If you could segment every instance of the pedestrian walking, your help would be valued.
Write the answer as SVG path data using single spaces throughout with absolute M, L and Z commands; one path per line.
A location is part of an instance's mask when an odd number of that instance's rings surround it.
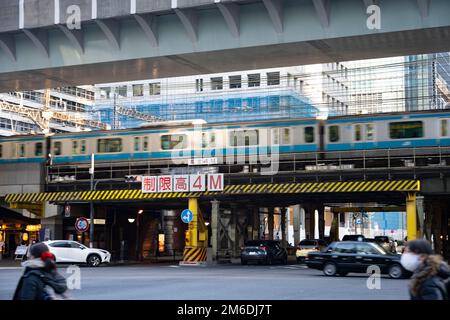
M 45 243 L 36 243 L 30 247 L 28 260 L 22 263 L 22 265 L 25 269 L 23 274 L 20 279 L 14 294 L 13 300 L 49 300 L 66 299 L 67 297 L 66 293 L 67 289 L 66 279 L 57 272 L 54 257 Z
M 448 289 L 447 289 L 450 278 L 450 269 L 446 262 L 443 261 L 441 256 L 434 253 L 430 243 L 425 240 L 413 240 L 408 242 L 402 255 L 401 259 L 401 263 L 405 269 L 413 272 L 409 288 L 411 300 L 448 300 Z

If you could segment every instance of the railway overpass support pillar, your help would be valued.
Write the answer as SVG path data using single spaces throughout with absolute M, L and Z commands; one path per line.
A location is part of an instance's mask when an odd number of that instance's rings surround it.
M 270 207 L 268 213 L 268 240 L 273 240 L 274 238 L 274 207 Z
M 301 217 L 301 209 L 300 205 L 297 205 L 293 206 L 293 230 L 294 246 L 298 245 L 300 241 L 300 237 Z
M 312 204 L 308 204 L 304 206 L 305 214 L 305 238 L 308 239 L 314 239 L 315 234 L 315 206 Z
M 406 217 L 407 227 L 407 237 L 408 241 L 417 239 L 418 237 L 417 226 L 417 218 L 416 193 L 414 192 L 408 192 L 406 198 L 406 213 L 407 219 Z
M 250 210 L 251 210 L 252 226 L 252 240 L 255 240 L 260 239 L 260 229 L 261 229 L 260 225 L 259 208 L 257 207 L 251 207 Z
M 330 231 L 330 240 L 333 241 L 339 241 L 339 213 L 332 211 L 333 218 L 332 219 Z
M 219 215 L 220 205 L 219 201 L 215 200 L 214 200 L 210 202 L 212 207 L 211 210 L 211 246 L 212 248 L 211 252 L 213 261 L 217 261 L 218 260 L 219 238 Z
M 324 239 L 325 235 L 325 207 L 321 204 L 318 208 L 317 206 L 318 216 L 318 234 L 319 232 L 318 238 L 320 239 Z
M 280 208 L 281 220 L 281 235 L 282 245 L 285 249 L 287 246 L 288 241 L 287 236 L 288 236 L 287 232 L 287 228 L 286 224 L 287 220 L 287 216 L 289 212 L 289 208 L 285 207 L 287 208 Z

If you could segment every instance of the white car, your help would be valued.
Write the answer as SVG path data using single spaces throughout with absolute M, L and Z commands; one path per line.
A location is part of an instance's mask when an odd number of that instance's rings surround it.
M 101 249 L 89 248 L 80 243 L 74 241 L 66 240 L 55 240 L 43 242 L 49 247 L 51 253 L 54 255 L 57 263 L 86 263 L 92 267 L 96 267 L 103 263 L 109 263 L 111 258 L 111 254 L 107 251 Z

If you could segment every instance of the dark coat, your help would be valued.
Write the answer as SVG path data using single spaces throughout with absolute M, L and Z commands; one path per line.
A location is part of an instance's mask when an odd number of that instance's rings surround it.
M 12 300 L 49 300 L 54 299 L 47 289 L 49 286 L 57 294 L 64 294 L 67 290 L 66 279 L 54 270 L 47 270 L 43 267 L 35 266 L 26 266 L 24 273 L 20 279 Z
M 447 291 L 448 281 L 450 281 L 450 272 L 449 268 L 447 264 L 443 263 L 439 269 L 437 274 L 426 279 L 421 285 L 418 293 L 415 297 L 410 291 L 411 300 L 448 300 L 448 293 Z

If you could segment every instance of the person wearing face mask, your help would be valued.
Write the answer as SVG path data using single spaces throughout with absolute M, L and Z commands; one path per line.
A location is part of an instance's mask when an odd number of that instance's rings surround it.
M 429 242 L 425 240 L 412 240 L 407 243 L 405 250 L 401 257 L 401 265 L 407 270 L 413 273 L 409 287 L 409 291 L 411 300 L 448 300 L 448 295 L 447 288 L 450 276 L 450 270 L 448 266 L 439 255 L 434 254 L 431 246 Z

